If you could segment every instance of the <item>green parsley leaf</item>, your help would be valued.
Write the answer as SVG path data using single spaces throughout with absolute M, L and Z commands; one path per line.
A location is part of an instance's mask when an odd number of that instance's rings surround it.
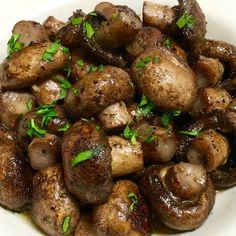
M 62 232 L 65 234 L 67 234 L 68 231 L 70 226 L 71 216 L 65 216 L 63 220 L 62 227 Z
M 142 95 L 142 96 L 139 106 L 141 107 L 148 104 L 148 101 L 145 95 Z
M 149 101 L 148 100 L 145 95 L 143 95 L 140 102 L 138 107 L 136 109 L 137 117 L 139 118 L 141 116 L 145 116 L 145 117 L 149 115 L 150 113 L 155 107 L 154 103 L 153 103 Z
M 75 25 L 80 25 L 83 19 L 83 17 L 79 17 L 77 18 L 73 18 L 70 20 L 71 24 L 77 26 Z
M 129 208 L 132 212 L 133 211 L 136 204 L 137 206 L 138 202 L 138 198 L 133 192 L 129 192 L 128 194 L 128 198 L 132 200 L 132 203 Z
M 142 109 L 142 113 L 145 117 L 149 115 L 150 113 L 155 107 L 154 103 L 150 102 L 148 104 L 141 108 Z
M 86 32 L 86 36 L 89 40 L 90 39 L 94 36 L 95 32 L 95 30 L 92 25 L 88 22 L 87 21 L 83 23 L 83 27 L 85 34 Z
M 57 117 L 57 114 L 54 110 L 53 112 L 54 105 L 44 105 L 40 106 L 37 110 L 36 114 L 37 114 L 42 116 L 41 127 L 43 127 L 43 126 L 48 124 L 52 118 Z
M 65 47 L 62 47 L 61 51 L 65 54 L 68 54 L 69 52 L 69 48 Z
M 60 46 L 59 40 L 56 40 L 56 41 L 52 43 L 50 47 L 45 50 L 43 55 L 42 58 L 43 61 L 52 61 L 53 57 L 57 52 L 59 50 Z
M 70 125 L 67 121 L 63 127 L 58 129 L 58 131 L 63 132 L 67 131 L 70 127 Z
M 60 93 L 60 100 L 63 100 L 67 95 L 68 88 L 69 90 L 72 86 L 71 83 L 67 80 L 66 80 L 61 76 L 55 76 L 52 78 L 60 83 L 61 90 Z
M 144 58 L 141 58 L 137 64 L 136 63 L 136 68 L 144 68 L 146 65 L 147 64 L 150 62 L 151 62 L 151 58 L 152 57 L 148 56 Z
M 24 47 L 24 43 L 19 43 L 18 40 L 21 36 L 21 34 L 20 33 L 16 33 L 12 35 L 7 44 L 8 46 L 8 58 L 14 53 L 19 51 Z
M 78 89 L 76 88 L 72 88 L 72 92 L 76 95 L 78 94 Z
M 164 42 L 165 47 L 168 49 L 170 49 L 172 44 L 172 40 L 169 38 L 167 38 Z
M 94 12 L 91 12 L 87 15 L 93 16 L 97 16 L 98 15 Z
M 219 94 L 221 98 L 224 98 L 225 97 L 225 93 L 222 91 L 220 91 Z
M 80 154 L 75 155 L 71 162 L 72 167 L 74 167 L 83 162 L 90 159 L 95 156 L 99 155 L 99 153 L 103 150 L 100 148 L 96 148 L 92 150 L 88 150 L 78 153 Z
M 27 104 L 28 111 L 32 111 L 33 103 L 32 99 L 31 101 L 30 99 L 28 102 L 27 100 L 26 106 Z
M 71 74 L 72 68 L 70 64 L 68 62 L 65 67 L 63 69 L 64 72 L 66 72 L 66 77 L 69 78 Z
M 159 59 L 156 55 L 153 59 L 153 63 L 154 61 L 155 63 L 159 61 Z
M 90 65 L 88 69 L 88 73 L 91 73 L 96 71 L 97 69 L 97 67 L 96 66 L 92 64 L 93 65 Z
M 167 128 L 169 125 L 173 117 L 176 117 L 181 115 L 181 111 L 173 111 L 171 112 L 164 112 L 161 117 L 161 121 L 164 127 Z
M 85 66 L 84 65 L 84 63 L 83 59 L 80 59 L 75 62 L 81 67 Z
M 98 70 L 98 72 L 103 72 L 104 70 L 104 66 L 103 65 L 99 65 Z
M 153 135 L 144 140 L 145 143 L 149 143 L 154 141 L 157 137 L 157 135 Z
M 138 132 L 136 131 L 132 131 L 134 130 L 130 129 L 129 125 L 127 125 L 123 132 L 123 136 L 127 139 L 130 139 L 131 140 L 131 144 L 134 145 L 137 143 L 136 137 L 137 138 L 138 136 Z
M 47 132 L 46 130 L 42 129 L 39 127 L 38 126 L 34 119 L 31 119 L 28 123 L 27 132 L 26 132 L 28 136 L 32 138 L 34 136 L 39 137 L 43 137 Z
M 179 131 L 180 134 L 182 134 L 197 137 L 195 136 L 199 136 L 201 132 L 201 129 L 197 129 L 199 130 L 185 131 Z
M 49 104 L 51 105 L 43 105 L 39 107 L 38 108 L 36 113 L 39 115 L 43 115 L 46 114 L 52 110 L 55 106 L 56 105 L 53 105 Z
M 187 28 L 192 29 L 194 25 L 195 21 L 195 20 L 194 16 L 190 15 L 190 14 L 186 12 L 177 20 L 176 25 L 181 29 L 185 27 L 189 27 Z

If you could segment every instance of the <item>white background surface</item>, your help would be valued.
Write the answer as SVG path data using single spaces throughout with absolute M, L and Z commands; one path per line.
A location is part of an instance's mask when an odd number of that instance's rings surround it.
M 87 11 L 92 10 L 94 5 L 100 1 L 96 0 L 17 0 L 0 0 L 1 5 L 0 12 L 0 58 L 4 59 L 6 50 L 6 44 L 11 34 L 11 30 L 15 22 L 22 19 L 33 19 L 38 20 L 41 22 L 50 14 L 54 15 L 61 20 L 66 20 L 75 9 L 81 8 Z M 192 233 L 184 233 L 184 235 L 207 236 L 236 236 L 236 188 L 234 188 L 218 194 L 217 193 L 216 204 L 212 213 L 205 224 L 200 228 Z M 236 1 L 232 0 L 198 0 L 206 16 L 208 23 L 208 37 L 226 40 L 236 45 L 236 19 L 235 15 L 236 5 Z M 35 236 L 42 235 L 36 228 L 22 217 L 4 210 L 0 208 L 0 236 Z M 119 2 L 130 6 L 140 13 L 141 13 L 142 0 L 112 1 L 114 2 Z M 171 0 L 155 0 L 161 3 L 169 3 L 173 5 L 177 3 L 177 1 Z

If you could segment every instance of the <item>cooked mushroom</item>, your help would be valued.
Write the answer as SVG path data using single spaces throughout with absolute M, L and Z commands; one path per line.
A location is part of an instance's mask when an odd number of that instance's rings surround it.
M 147 169 L 140 181 L 140 187 L 148 203 L 150 208 L 156 217 L 157 217 L 167 226 L 173 229 L 182 230 L 193 230 L 200 226 L 206 220 L 212 209 L 215 201 L 215 190 L 210 177 L 206 175 L 204 168 L 199 165 L 197 165 L 186 163 L 181 163 L 177 164 L 169 164 L 165 166 L 154 166 Z
M 101 7 L 102 3 L 100 3 L 98 8 L 100 13 L 106 17 L 106 21 L 101 24 L 96 31 L 95 36 L 95 40 L 103 47 L 109 49 L 114 49 L 119 48 L 125 46 L 133 40 L 139 30 L 141 29 L 142 25 L 141 21 L 139 17 L 133 10 L 126 6 L 118 6 L 111 4 L 104 3 L 107 7 Z M 95 11 L 97 8 L 95 6 Z
M 34 83 L 44 80 L 50 75 L 55 73 L 59 70 L 63 68 L 66 64 L 69 58 L 69 55 L 62 52 L 59 47 L 50 60 L 43 60 L 43 56 L 46 50 L 53 45 L 50 43 L 40 43 L 35 45 L 25 47 L 20 51 L 12 55 L 10 59 L 4 61 L 2 65 L 3 70 L 2 74 L 0 71 L 0 87 L 7 89 L 17 89 L 24 88 L 33 84 Z
M 81 202 L 94 204 L 98 204 L 106 201 L 112 187 L 111 153 L 111 150 L 107 138 L 102 130 L 97 130 L 90 122 L 82 121 L 82 120 L 75 123 L 64 135 L 62 143 L 62 157 L 66 184 L 71 193 L 73 193 Z
M 22 91 L 7 91 L 5 92 L 0 94 L 0 105 L 2 110 L 0 114 L 0 119 L 7 127 L 11 129 L 15 129 L 16 128 L 19 117 L 22 116 L 34 108 L 34 97 L 30 94 L 26 92 Z
M 143 6 L 143 21 L 144 25 L 157 27 L 159 29 L 163 32 L 170 33 L 177 31 L 175 23 L 178 17 L 179 12 L 178 11 L 179 9 L 165 5 L 163 5 L 156 3 L 148 1 L 144 1 Z
M 143 157 L 143 153 L 142 146 L 140 142 L 137 142 L 133 145 L 127 140 L 119 136 L 111 136 L 109 137 L 108 138 L 109 144 L 112 150 L 111 149 L 112 163 L 112 175 L 116 177 L 117 176 L 124 176 L 129 174 L 138 172 L 144 168 Z
M 236 98 L 234 98 L 228 106 L 227 109 L 228 110 L 233 111 L 231 112 L 236 112 Z
M 33 21 L 25 21 L 23 20 L 16 23 L 13 28 L 12 31 L 13 34 L 20 34 L 20 36 L 18 40 L 19 43 L 23 43 L 25 47 L 31 44 L 41 43 L 49 41 L 48 37 L 44 28 L 40 23 Z
M 139 190 L 137 185 L 133 182 L 128 180 L 119 180 L 114 184 L 111 195 L 110 194 L 107 202 L 101 205 L 94 207 L 93 217 L 95 226 L 98 232 L 98 233 L 107 235 L 112 236 L 137 235 L 145 236 L 150 235 L 150 224 L 149 213 L 148 208 Z
M 233 79 L 228 79 L 224 80 L 218 85 L 220 88 L 225 90 L 229 92 L 230 94 L 231 92 L 233 96 L 235 96 L 236 88 L 236 78 L 231 78 Z
M 197 77 L 198 88 L 212 87 L 216 85 L 222 78 L 224 71 L 224 67 L 222 63 L 217 59 L 210 58 L 202 56 L 199 56 L 198 60 L 191 65 L 193 66 L 191 66 L 195 73 L 196 73 Z
M 28 147 L 28 155 L 30 164 L 32 168 L 36 170 L 40 170 L 47 167 L 55 165 L 60 160 L 61 148 L 61 139 L 58 137 L 52 134 L 47 134 L 43 137 L 34 137 L 32 141 Z
M 227 91 L 218 88 L 214 88 L 208 87 L 209 88 L 204 88 L 198 91 L 198 93 L 192 107 L 189 112 L 192 116 L 200 116 L 198 115 L 209 113 L 216 109 L 224 110 L 230 103 L 232 99 L 230 95 Z
M 120 101 L 122 102 L 116 103 L 114 104 L 109 106 L 101 112 L 99 113 L 98 118 L 105 129 L 110 129 L 123 127 L 128 124 L 132 123 L 133 121 L 131 117 L 124 102 Z
M 195 164 L 201 164 L 205 168 L 207 172 L 209 172 L 217 168 L 217 167 L 226 163 L 230 150 L 229 144 L 226 138 L 218 133 L 212 130 L 209 130 L 205 131 L 193 140 L 190 145 L 187 151 L 187 158 L 188 162 Z
M 102 72 L 97 71 L 90 73 L 84 78 L 78 81 L 74 86 L 79 92 L 75 94 L 73 91 L 69 91 L 64 101 L 65 107 L 70 115 L 76 118 L 81 117 L 89 117 L 95 114 L 100 112 L 110 105 L 122 101 L 129 101 L 133 95 L 134 89 L 129 76 L 125 71 L 119 68 L 110 66 L 105 66 Z
M 139 55 L 132 65 L 131 75 L 142 94 L 146 95 L 155 105 L 164 110 L 177 110 L 186 111 L 191 105 L 195 97 L 196 91 L 196 79 L 195 75 L 191 69 L 186 62 L 182 60 L 168 50 L 164 48 L 153 48 Z
M 24 156 L 22 152 L 14 140 L 2 138 L 1 135 L 0 142 L 0 174 L 1 178 L 0 179 L 0 205 L 1 205 L 13 211 L 19 212 L 25 210 L 30 203 L 31 193 L 31 175 L 29 167 Z
M 53 16 L 48 16 L 46 20 L 44 21 L 43 26 L 46 32 L 46 33 L 50 39 L 51 41 L 55 40 L 57 34 L 61 27 L 62 28 L 65 24 L 65 23 L 57 19 Z
M 33 191 L 32 208 L 30 212 L 33 220 L 47 235 L 53 236 L 57 235 L 59 236 L 63 236 L 66 234 L 72 234 L 75 230 L 80 214 L 79 208 L 77 203 L 71 195 L 67 189 L 64 182 L 62 168 L 59 164 L 55 166 L 49 167 L 39 171 L 34 175 L 33 182 Z

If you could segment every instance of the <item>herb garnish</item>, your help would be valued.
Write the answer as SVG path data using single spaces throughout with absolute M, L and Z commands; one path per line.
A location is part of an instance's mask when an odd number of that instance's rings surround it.
M 164 42 L 165 47 L 168 49 L 170 49 L 172 44 L 172 40 L 169 38 L 167 38 Z
M 221 98 L 224 98 L 225 94 L 223 91 L 220 91 L 219 94 Z
M 90 12 L 89 14 L 88 12 L 88 15 L 92 16 L 96 16 L 98 15 L 94 12 Z
M 67 131 L 70 127 L 70 125 L 67 121 L 63 127 L 58 129 L 58 131 L 63 132 Z
M 91 73 L 96 71 L 97 69 L 97 67 L 95 65 L 91 64 L 88 69 L 88 73 Z
M 96 149 L 88 150 L 81 152 L 74 156 L 74 157 L 71 162 L 72 167 L 74 167 L 83 162 L 90 159 L 95 156 L 99 155 L 102 150 L 101 148 L 94 148 Z
M 151 62 L 151 58 L 152 57 L 148 56 L 144 58 L 141 58 L 137 64 L 136 63 L 136 68 L 140 68 L 143 69 L 146 65 L 147 64 L 150 62 Z
M 59 40 L 56 40 L 56 41 L 52 43 L 50 47 L 45 50 L 43 55 L 42 58 L 43 61 L 51 61 L 53 60 L 53 56 L 56 54 L 60 47 L 60 43 Z
M 189 27 L 187 28 L 192 29 L 194 25 L 195 21 L 195 20 L 194 16 L 191 15 L 187 12 L 186 12 L 177 20 L 176 25 L 181 29 L 185 27 Z
M 81 118 L 82 121 L 89 123 L 94 127 L 95 127 L 96 130 L 100 130 L 102 128 L 101 125 L 97 124 L 95 124 L 92 120 L 84 118 Z
M 40 106 L 37 110 L 36 114 L 43 116 L 42 117 L 41 127 L 43 127 L 43 126 L 48 124 L 52 118 L 57 117 L 57 114 L 54 110 L 53 112 L 54 105 L 44 105 Z
M 59 75 L 55 76 L 52 78 L 60 83 L 61 90 L 60 93 L 60 100 L 63 100 L 67 95 L 68 88 L 69 90 L 72 86 L 71 83 L 67 80 L 64 79 L 63 76 L 62 76 Z
M 197 137 L 195 136 L 199 136 L 201 133 L 201 129 L 195 129 L 197 130 L 187 131 L 179 131 L 180 134 L 182 134 Z
M 179 116 L 181 115 L 181 111 L 174 111 L 170 112 L 164 112 L 162 116 L 161 117 L 161 121 L 164 127 L 166 128 L 168 127 L 170 123 L 174 116 L 175 117 Z
M 19 37 L 20 39 L 21 34 L 19 33 L 15 33 L 14 35 L 13 33 L 7 44 L 8 46 L 8 58 L 14 53 L 19 51 L 24 47 L 24 43 L 22 43 L 18 42 Z
M 28 111 L 32 111 L 33 103 L 33 101 L 32 100 L 28 100 L 30 101 L 26 101 L 28 102 L 26 103 Z
M 45 130 L 40 128 L 37 124 L 34 119 L 30 119 L 30 121 L 28 121 L 28 123 L 27 132 L 26 132 L 28 136 L 32 138 L 34 136 L 38 137 L 42 137 L 48 132 Z
M 73 18 L 70 20 L 71 24 L 77 26 L 75 25 L 80 25 L 83 19 L 83 17 L 79 17 L 77 18 Z
M 139 104 L 137 108 L 136 107 L 137 118 L 140 118 L 140 116 L 145 116 L 145 117 L 149 115 L 150 113 L 155 107 L 154 103 L 153 103 L 149 101 L 148 100 L 145 95 L 143 95 Z
M 85 21 L 83 24 L 83 29 L 85 33 L 87 38 L 90 39 L 92 38 L 95 33 L 95 29 L 93 27 L 89 22 Z
M 62 232 L 65 234 L 67 234 L 68 231 L 70 226 L 71 216 L 65 216 L 63 220 L 62 227 Z
M 136 137 L 137 139 L 138 135 L 138 132 L 131 129 L 130 129 L 129 125 L 127 125 L 123 132 L 123 136 L 127 139 L 130 139 L 131 140 L 131 144 L 134 145 L 137 143 Z
M 128 198 L 132 200 L 132 203 L 129 208 L 132 212 L 133 210 L 136 204 L 137 206 L 138 202 L 138 197 L 134 194 L 136 193 L 130 192 L 128 194 Z
M 84 65 L 84 63 L 83 59 L 80 59 L 75 62 L 81 67 L 85 66 Z

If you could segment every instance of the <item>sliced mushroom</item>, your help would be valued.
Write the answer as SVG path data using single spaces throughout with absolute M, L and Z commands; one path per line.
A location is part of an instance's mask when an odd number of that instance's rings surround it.
M 0 119 L 8 128 L 12 129 L 16 129 L 17 125 L 18 120 L 19 122 L 19 117 L 22 116 L 34 108 L 34 97 L 30 94 L 26 92 L 20 91 L 7 91 L 1 94 L 0 95 L 0 104 L 2 111 L 0 114 Z
M 99 112 L 98 118 L 101 123 L 105 129 L 110 129 L 123 127 L 128 124 L 132 123 L 133 121 L 130 115 L 124 102 L 120 101 L 122 102 L 116 103 L 114 104 L 109 106 L 100 113 Z
M 46 33 L 50 39 L 51 41 L 55 40 L 57 34 L 61 27 L 62 28 L 65 24 L 65 23 L 57 19 L 53 16 L 48 16 L 46 20 L 44 21 L 43 26 L 46 32 Z
M 132 77 L 139 90 L 148 98 L 158 107 L 163 110 L 177 110 L 186 111 L 191 105 L 195 97 L 196 91 L 196 79 L 195 75 L 191 69 L 186 62 L 182 60 L 168 50 L 164 48 L 153 48 L 139 55 L 132 65 L 131 74 Z
M 33 21 L 25 21 L 23 20 L 16 23 L 13 28 L 12 31 L 13 34 L 20 34 L 20 36 L 18 40 L 19 43 L 23 43 L 25 47 L 29 45 L 32 44 L 47 42 L 49 41 L 48 37 L 44 28 L 40 23 Z
M 34 137 L 32 141 L 28 147 L 28 155 L 30 164 L 32 168 L 36 170 L 40 170 L 47 167 L 55 165 L 60 160 L 61 148 L 61 139 L 58 137 L 52 134 L 47 134 L 43 137 Z
M 135 173 L 143 169 L 144 165 L 143 160 L 143 155 L 142 146 L 140 142 L 136 142 L 136 144 L 132 145 L 129 141 L 124 139 L 124 138 L 117 136 L 110 136 L 112 137 L 108 137 L 108 141 L 111 148 L 112 164 L 112 175 L 116 177 L 117 176 L 124 176 L 133 173 Z
M 90 122 L 82 121 L 77 121 L 65 134 L 62 143 L 62 157 L 66 184 L 71 193 L 73 193 L 81 202 L 94 204 L 98 204 L 106 201 L 112 187 L 111 150 L 107 138 L 102 130 L 97 130 Z
M 224 67 L 222 63 L 217 59 L 210 58 L 202 56 L 199 56 L 198 60 L 192 64 L 192 68 L 196 74 L 197 76 L 198 88 L 213 87 L 221 80 L 224 72 Z
M 226 138 L 218 133 L 212 130 L 209 130 L 205 131 L 193 140 L 188 148 L 187 153 L 187 159 L 190 163 L 203 165 L 207 172 L 209 172 L 226 163 L 228 157 L 230 152 L 230 147 L 228 142 Z
M 67 96 L 64 101 L 65 107 L 70 115 L 76 118 L 81 117 L 89 117 L 104 110 L 107 107 L 117 102 L 124 101 L 126 102 L 130 100 L 134 93 L 134 89 L 129 76 L 125 71 L 119 68 L 110 66 L 105 66 L 103 71 L 99 72 L 100 71 L 89 73 L 86 77 L 74 84 L 74 88 L 78 89 L 78 93 L 76 94 L 71 91 L 68 92 Z
M 146 199 L 148 204 L 154 215 L 160 219 L 165 225 L 171 228 L 183 231 L 186 230 L 193 230 L 202 225 L 205 220 L 206 220 L 212 209 L 215 201 L 215 190 L 212 182 L 209 176 L 207 176 L 204 168 L 199 165 L 197 165 L 186 163 L 181 163 L 177 164 L 169 164 L 165 166 L 154 166 L 147 169 L 141 179 L 140 184 L 140 188 Z
M 169 33 L 177 31 L 175 23 L 178 17 L 179 12 L 177 8 L 148 1 L 144 1 L 143 6 L 143 19 L 144 25 L 157 27 L 159 29 L 163 32 Z
M 136 235 L 140 235 L 145 236 L 150 235 L 150 224 L 149 213 L 148 208 L 139 190 L 137 185 L 133 182 L 128 180 L 119 180 L 114 184 L 111 195 L 110 194 L 107 202 L 101 205 L 95 206 L 93 214 L 94 223 L 98 233 L 113 236 Z
M 52 58 L 52 60 L 48 60 L 44 61 L 43 56 L 45 51 L 53 45 L 50 43 L 41 43 L 34 45 L 25 47 L 20 51 L 12 55 L 10 59 L 4 61 L 2 65 L 3 70 L 2 74 L 0 71 L 0 87 L 7 89 L 17 89 L 24 88 L 33 84 L 34 83 L 44 80 L 50 75 L 55 73 L 64 67 L 69 59 L 69 55 L 64 53 L 59 49 Z
M 212 88 L 208 87 L 210 88 L 204 88 L 198 91 L 198 93 L 192 107 L 189 112 L 192 116 L 200 116 L 198 115 L 209 113 L 216 109 L 223 110 L 229 105 L 232 99 L 230 95 L 227 91 L 217 88 Z
M 49 167 L 39 171 L 34 175 L 33 182 L 33 189 L 32 208 L 30 212 L 33 220 L 47 235 L 53 236 L 57 235 L 59 236 L 63 236 L 66 234 L 71 234 L 75 231 L 80 214 L 80 210 L 76 201 L 69 192 L 66 187 L 64 181 L 62 168 L 59 164 L 55 166 Z

